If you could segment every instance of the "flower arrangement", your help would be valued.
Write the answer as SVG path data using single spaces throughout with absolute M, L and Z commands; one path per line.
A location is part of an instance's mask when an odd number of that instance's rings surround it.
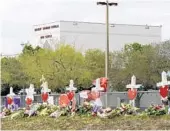
M 77 114 L 80 115 L 86 115 L 87 113 L 88 117 L 91 113 L 92 109 L 92 105 L 88 102 L 84 102 L 83 105 L 84 106 L 79 106 L 76 111 Z
M 60 107 L 55 105 L 39 104 L 34 104 L 30 106 L 29 107 L 12 112 L 8 109 L 4 108 L 3 112 L 1 112 L 1 118 L 8 117 L 8 116 L 12 118 L 10 119 L 17 119 L 25 117 L 40 116 L 47 116 L 55 118 L 57 118 L 61 116 L 73 116 L 71 111 L 71 107 L 70 106 L 64 107 Z M 149 107 L 144 111 L 140 113 L 138 113 L 139 108 L 134 107 L 129 104 L 121 103 L 120 107 L 118 107 L 114 109 L 108 108 L 110 107 L 103 109 L 102 108 L 97 112 L 97 116 L 101 118 L 113 118 L 117 116 L 137 115 L 141 116 L 145 115 L 146 116 L 153 116 L 151 115 L 157 116 L 167 114 L 168 110 L 168 106 L 167 105 L 167 110 L 165 106 L 159 105 L 152 105 Z M 92 115 L 93 106 L 88 102 L 84 102 L 82 106 L 78 106 L 75 111 L 76 116 L 77 115 L 81 115 L 90 116 Z
M 109 118 L 113 118 L 117 116 L 124 115 L 137 115 L 137 110 L 138 112 L 139 108 L 134 107 L 129 104 L 121 103 L 120 107 L 115 108 L 117 109 L 112 110 L 112 114 L 111 112 L 110 116 L 107 117 Z
M 152 105 L 147 109 L 146 109 L 144 113 L 145 113 L 150 116 L 150 115 L 154 115 L 157 116 L 166 114 L 167 112 L 165 107 L 161 105 Z

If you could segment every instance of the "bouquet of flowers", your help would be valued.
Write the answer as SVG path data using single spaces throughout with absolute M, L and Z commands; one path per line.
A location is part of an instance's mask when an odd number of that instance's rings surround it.
M 76 111 L 77 114 L 79 115 L 83 115 L 87 114 L 87 115 L 91 114 L 92 110 L 92 106 L 89 102 L 85 102 L 84 101 L 83 106 L 79 106 Z
M 147 110 L 146 108 L 145 113 L 148 115 L 153 115 L 157 116 L 166 114 L 167 112 L 166 113 L 166 108 L 164 106 L 160 105 L 151 105 Z
M 3 109 L 3 113 L 6 117 L 7 116 L 11 115 L 11 110 L 6 108 Z
M 47 116 L 51 114 L 57 110 L 59 109 L 59 107 L 54 105 L 41 105 L 38 109 L 38 115 L 43 116 Z
M 19 110 L 15 112 L 11 115 L 11 119 L 17 119 L 25 117 L 24 116 L 24 110 Z
M 112 110 L 112 112 L 110 116 L 107 117 L 109 118 L 113 118 L 117 116 L 124 115 L 136 115 L 137 114 L 137 110 L 139 110 L 139 108 L 134 107 L 129 104 L 121 103 L 120 107 L 115 108 L 117 109 Z

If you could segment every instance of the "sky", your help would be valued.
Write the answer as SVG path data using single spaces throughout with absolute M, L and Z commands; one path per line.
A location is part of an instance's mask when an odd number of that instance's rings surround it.
M 105 16 L 106 10 L 104 6 L 100 6 L 96 4 L 97 0 L 0 0 L 0 42 L 1 46 L 0 51 L 3 55 L 8 55 L 17 54 L 21 52 L 22 48 L 21 43 L 29 41 L 32 42 L 34 37 L 33 26 L 39 24 L 62 20 L 76 21 L 97 22 L 105 22 Z M 113 6 L 109 8 L 110 13 L 109 18 L 110 16 L 110 23 L 121 24 L 135 24 L 162 25 L 162 40 L 166 40 L 170 39 L 170 0 L 110 0 L 110 2 L 118 2 L 118 6 Z

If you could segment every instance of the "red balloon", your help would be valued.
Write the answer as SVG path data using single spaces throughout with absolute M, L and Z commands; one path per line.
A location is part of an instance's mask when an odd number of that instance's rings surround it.
M 71 101 L 73 98 L 74 97 L 74 93 L 72 92 L 68 92 L 67 95 L 69 100 Z
M 59 105 L 62 107 L 66 107 L 68 105 L 70 101 L 67 95 L 68 94 L 61 94 L 59 97 Z
M 27 98 L 26 100 L 26 104 L 29 105 L 33 104 L 32 103 L 32 99 L 31 98 Z
M 10 106 L 12 104 L 13 100 L 11 97 L 7 97 L 7 102 Z
M 159 92 L 160 90 L 160 95 L 164 98 L 168 96 L 168 86 L 163 86 L 165 87 L 160 87 Z
M 48 98 L 48 93 L 42 93 L 42 98 L 43 102 L 46 102 Z
M 128 98 L 131 100 L 135 99 L 137 95 L 137 90 L 135 89 L 131 90 L 133 89 L 129 89 L 128 92 Z
M 108 83 L 108 79 L 104 77 L 102 78 L 100 78 L 100 85 L 103 89 L 104 87 L 104 92 L 106 92 Z

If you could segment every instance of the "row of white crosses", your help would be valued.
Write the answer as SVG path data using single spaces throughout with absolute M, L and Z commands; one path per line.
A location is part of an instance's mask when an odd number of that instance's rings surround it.
M 164 70 L 161 75 L 162 81 L 158 83 L 157 82 L 157 87 L 161 88 L 165 88 L 165 87 L 170 85 L 170 81 L 167 80 L 167 76 L 168 72 L 167 74 Z M 135 88 L 136 90 L 142 86 L 141 84 L 136 84 L 136 77 L 133 75 L 131 78 L 131 84 L 126 85 L 126 88 L 128 88 L 132 90 L 132 92 Z M 135 99 L 131 100 L 130 99 L 130 104 L 133 106 L 135 106 Z M 167 97 L 165 94 L 166 97 L 162 97 L 161 95 L 161 100 L 167 100 Z M 168 93 L 168 88 L 166 88 L 167 90 Z
M 25 99 L 26 101 L 31 100 L 32 101 L 31 104 L 33 102 L 34 98 L 34 94 L 36 94 L 36 92 L 34 90 L 34 85 L 32 84 L 30 84 L 30 87 L 26 89 L 26 94 L 27 94 Z M 42 79 L 41 77 L 40 82 L 42 82 L 41 88 L 42 87 L 41 93 L 48 93 L 52 90 L 48 89 L 48 84 L 45 80 L 44 76 L 42 74 Z
M 34 100 L 34 94 L 36 94 L 36 92 L 34 92 L 34 85 L 32 84 L 29 85 L 31 86 L 27 89 L 26 90 L 27 95 L 26 96 L 25 100 L 28 101 L 28 99 L 32 101 Z M 50 88 L 49 90 L 48 87 L 48 82 L 44 80 L 46 79 L 44 77 L 42 74 L 42 79 L 41 77 L 40 82 L 42 82 L 42 85 L 39 87 L 42 87 L 41 93 L 44 94 L 48 93 L 47 94 L 47 96 L 49 92 L 51 92 Z M 54 104 L 53 101 L 53 97 L 49 97 L 49 95 L 47 100 L 50 104 Z M 48 104 L 45 102 L 47 101 L 43 102 L 44 104 Z

